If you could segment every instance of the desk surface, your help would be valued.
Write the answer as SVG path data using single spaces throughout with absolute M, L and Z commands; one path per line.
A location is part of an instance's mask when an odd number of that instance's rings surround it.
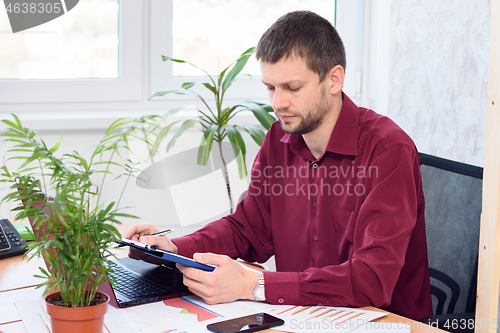
M 8 302 L 9 291 L 17 290 L 21 290 L 31 295 L 41 295 L 42 291 L 34 288 L 41 280 L 32 276 L 38 272 L 38 267 L 44 267 L 44 262 L 36 257 L 30 260 L 22 259 L 22 256 L 17 256 L 0 260 L 0 302 L 4 299 Z M 16 311 L 13 303 L 11 309 L 7 309 L 4 314 L 0 314 L 0 333 L 19 333 L 26 332 L 19 316 L 16 316 Z M 443 331 L 395 314 L 391 313 L 373 322 L 396 323 L 403 323 L 408 326 L 412 327 L 411 332 L 431 332 L 438 333 Z M 125 256 L 128 250 L 123 247 L 116 256 Z M 374 311 L 380 311 L 373 307 L 367 307 L 363 309 Z M 278 332 L 275 330 L 266 330 L 260 332 Z

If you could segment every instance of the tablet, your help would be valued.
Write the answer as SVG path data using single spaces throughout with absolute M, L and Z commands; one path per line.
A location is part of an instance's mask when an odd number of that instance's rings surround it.
M 186 257 L 176 254 L 169 252 L 164 251 L 150 246 L 144 243 L 131 240 L 132 239 L 123 238 L 123 239 L 114 241 L 118 244 L 124 246 L 131 246 L 138 249 L 143 251 L 147 254 L 161 259 L 170 262 L 178 263 L 182 264 L 186 266 L 197 268 L 202 270 L 211 272 L 211 271 L 215 270 L 216 266 L 205 264 L 200 263 L 191 258 Z

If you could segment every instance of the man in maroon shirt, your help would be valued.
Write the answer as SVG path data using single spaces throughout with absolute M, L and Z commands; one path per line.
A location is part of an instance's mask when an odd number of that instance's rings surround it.
M 276 304 L 347 306 L 374 306 L 415 319 L 432 315 L 424 218 L 424 200 L 421 182 L 418 153 L 411 139 L 391 120 L 368 109 L 358 107 L 341 91 L 344 81 L 345 53 L 343 44 L 334 27 L 326 20 L 311 12 L 300 11 L 287 14 L 274 23 L 259 41 L 256 54 L 261 66 L 262 78 L 279 121 L 271 127 L 253 164 L 248 194 L 233 214 L 207 225 L 193 234 L 171 240 L 164 236 L 147 236 L 159 230 L 148 224 L 133 225 L 124 237 L 140 240 L 168 251 L 194 257 L 197 261 L 218 266 L 213 273 L 179 265 L 187 287 L 210 304 L 246 299 L 264 301 Z M 256 273 L 243 268 L 230 257 L 238 257 L 248 261 L 264 262 L 275 254 L 276 272 Z

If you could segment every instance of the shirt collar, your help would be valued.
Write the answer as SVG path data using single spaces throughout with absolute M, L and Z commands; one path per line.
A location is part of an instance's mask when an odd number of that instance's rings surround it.
M 332 132 L 327 146 L 326 151 L 345 155 L 356 156 L 358 151 L 357 142 L 359 127 L 359 109 L 343 91 L 342 94 L 343 102 L 340 114 Z M 285 133 L 282 137 L 280 141 L 284 143 L 288 143 L 292 152 L 310 160 L 315 160 L 304 141 L 302 135 Z

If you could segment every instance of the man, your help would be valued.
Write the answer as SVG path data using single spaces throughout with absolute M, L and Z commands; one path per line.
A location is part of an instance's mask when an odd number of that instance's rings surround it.
M 257 46 L 256 57 L 260 62 L 263 82 L 267 87 L 272 105 L 279 120 L 270 129 L 254 162 L 248 194 L 233 214 L 207 225 L 191 235 L 171 240 L 164 236 L 148 236 L 158 230 L 148 224 L 132 226 L 125 236 L 172 252 L 191 257 L 200 262 L 217 266 L 216 270 L 210 273 L 180 265 L 186 287 L 211 304 L 246 299 L 282 304 L 345 306 L 375 306 L 415 319 L 432 315 L 424 219 L 424 202 L 417 151 L 411 139 L 391 120 L 365 108 L 359 108 L 341 91 L 344 82 L 345 54 L 342 42 L 334 27 L 326 20 L 312 12 L 298 11 L 283 16 L 264 33 Z M 244 269 L 230 257 L 238 257 L 248 261 L 264 262 L 274 254 L 277 272 L 256 273 Z

